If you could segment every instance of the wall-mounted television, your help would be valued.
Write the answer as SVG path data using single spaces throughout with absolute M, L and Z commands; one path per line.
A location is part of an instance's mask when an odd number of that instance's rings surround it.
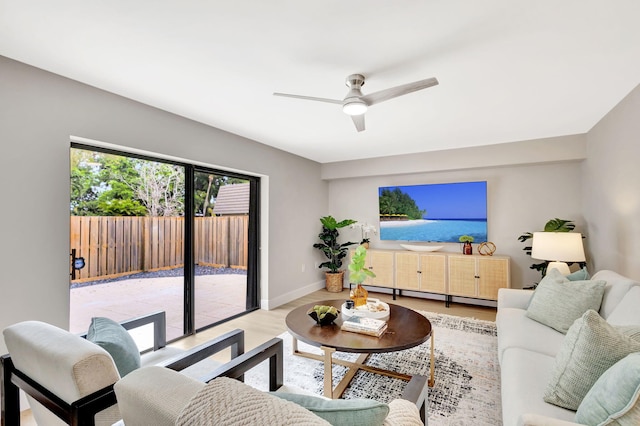
M 435 242 L 459 242 L 460 235 L 471 235 L 476 243 L 487 241 L 487 181 L 469 182 L 380 187 L 378 191 L 379 198 L 380 240 Z

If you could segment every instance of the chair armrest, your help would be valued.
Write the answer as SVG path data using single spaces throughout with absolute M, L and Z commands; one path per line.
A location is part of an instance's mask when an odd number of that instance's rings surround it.
M 154 335 L 153 352 L 165 347 L 167 343 L 166 336 L 166 313 L 163 311 L 159 311 L 120 322 L 121 325 L 127 330 L 134 329 L 149 324 L 153 324 Z M 79 335 L 85 339 L 87 336 L 87 332 Z
M 2 373 L 2 425 L 20 424 L 20 409 L 18 389 L 22 390 L 68 424 L 87 425 L 94 425 L 96 414 L 117 403 L 112 384 L 69 404 L 19 370 L 15 369 L 9 354 L 1 357 Z
M 406 386 L 401 396 L 401 398 L 409 401 L 415 404 L 418 408 L 420 412 L 420 417 L 423 423 L 425 423 L 427 418 L 427 404 L 428 386 L 427 388 L 428 379 L 426 376 L 414 375 Z
M 261 345 L 235 358 L 216 369 L 204 378 L 207 383 L 217 377 L 223 376 L 242 380 L 244 373 L 266 360 L 269 360 L 269 391 L 275 391 L 283 385 L 283 361 L 284 357 L 283 346 L 283 340 L 279 338 L 274 338 Z
M 231 356 L 232 360 L 236 358 L 244 353 L 244 330 L 237 329 L 226 333 L 211 340 L 195 347 L 183 353 L 156 365 L 166 367 L 176 371 L 180 371 L 217 353 L 229 347 L 231 348 Z

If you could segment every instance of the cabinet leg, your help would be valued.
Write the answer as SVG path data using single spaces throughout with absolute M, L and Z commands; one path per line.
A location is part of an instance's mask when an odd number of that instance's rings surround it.
M 445 295 L 445 307 L 449 308 L 450 306 L 450 304 L 452 296 L 450 295 Z
M 392 294 L 393 296 L 392 295 L 394 302 L 396 299 L 396 290 L 394 287 L 392 290 Z

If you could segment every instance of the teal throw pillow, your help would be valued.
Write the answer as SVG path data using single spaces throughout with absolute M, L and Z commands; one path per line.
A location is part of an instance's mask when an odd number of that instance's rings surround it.
M 389 412 L 389 405 L 368 399 L 346 399 L 328 400 L 314 396 L 281 392 L 273 392 L 272 394 L 281 398 L 295 403 L 305 408 L 333 425 L 340 426 L 365 426 L 382 425 Z
M 551 269 L 538 285 L 532 296 L 526 313 L 527 317 L 550 327 L 562 333 L 566 334 L 569 327 L 589 309 L 598 311 L 602 302 L 606 282 L 602 280 L 592 281 L 587 280 L 575 281 L 570 281 L 556 269 Z
M 550 381 L 547 385 L 543 398 L 545 402 L 576 411 L 582 401 L 601 375 L 616 363 L 631 353 L 640 351 L 640 341 L 633 339 L 629 330 L 619 329 L 609 324 L 594 310 L 589 310 L 570 327 L 555 358 L 555 362 Z
M 125 376 L 130 372 L 140 367 L 141 363 L 139 350 L 134 340 L 122 325 L 110 319 L 102 317 L 96 317 L 92 319 L 87 335 L 87 339 L 105 349 L 112 357 L 121 377 Z
M 590 279 L 590 275 L 588 272 L 586 267 L 583 267 L 583 268 L 570 274 L 566 275 L 566 278 L 571 281 L 579 281 L 588 280 Z
M 575 421 L 582 424 L 595 425 L 605 425 L 612 424 L 624 426 L 640 424 L 640 353 L 632 353 L 619 361 L 606 371 L 600 377 L 589 391 L 581 403 L 576 413 Z

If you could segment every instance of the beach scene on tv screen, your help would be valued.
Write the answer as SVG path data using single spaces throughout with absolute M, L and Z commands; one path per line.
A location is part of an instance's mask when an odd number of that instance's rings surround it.
M 432 242 L 458 242 L 461 235 L 471 235 L 476 243 L 487 241 L 487 186 L 485 181 L 471 182 L 379 187 L 380 240 Z

